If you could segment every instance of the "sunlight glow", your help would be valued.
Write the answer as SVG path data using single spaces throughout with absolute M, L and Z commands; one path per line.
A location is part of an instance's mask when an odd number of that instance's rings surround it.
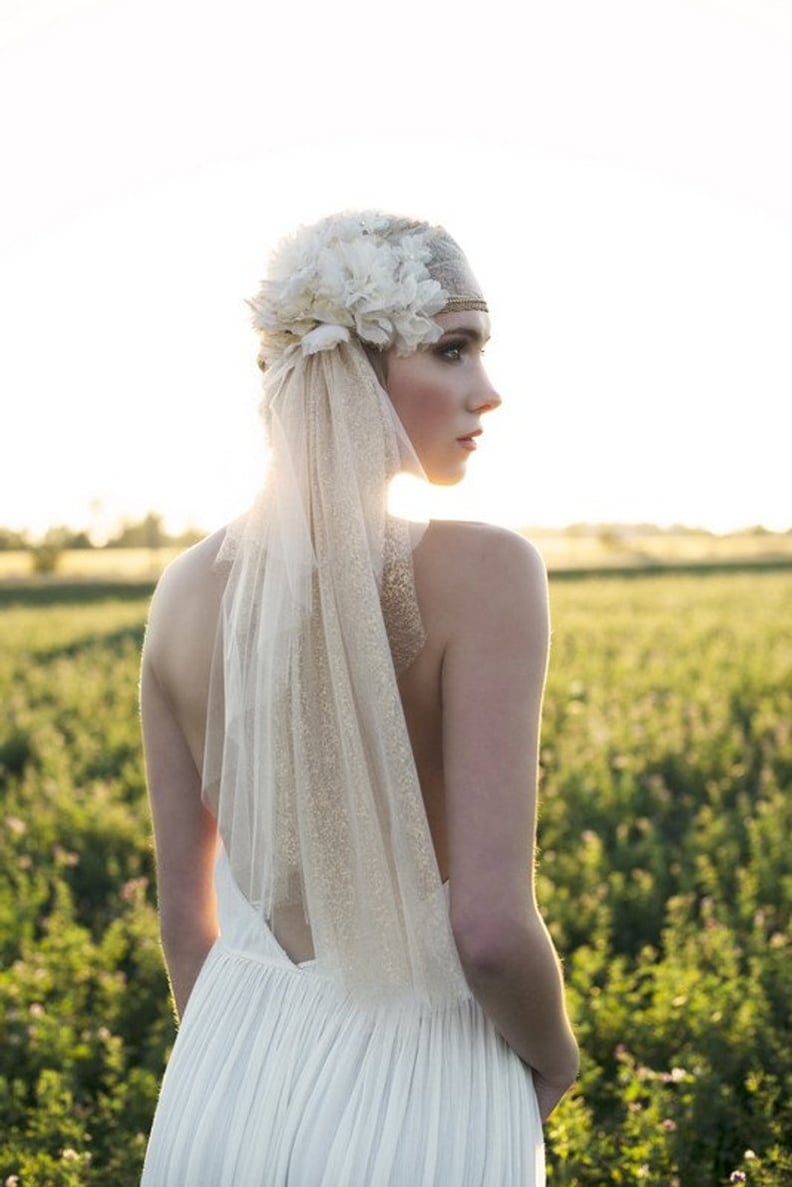
M 490 299 L 494 332 L 486 362 L 502 398 L 461 487 L 421 494 L 428 515 L 553 525 L 584 521 L 687 523 L 722 531 L 759 522 L 784 530 L 792 524 L 788 453 L 792 416 L 792 285 L 792 160 L 785 150 L 792 99 L 792 26 L 776 6 L 672 0 L 660 10 L 618 1 L 528 7 L 532 36 L 511 47 L 509 6 L 498 0 L 474 45 L 440 10 L 421 16 L 462 70 L 475 71 L 477 101 L 455 122 L 446 102 L 450 78 L 439 60 L 421 93 L 383 94 L 380 79 L 416 49 L 399 29 L 377 49 L 358 47 L 356 82 L 312 40 L 306 43 L 306 90 L 294 86 L 292 63 L 258 52 L 292 22 L 245 0 L 231 0 L 212 18 L 181 0 L 42 0 L 0 9 L 0 103 L 16 117 L 2 131 L 8 184 L 0 194 L 0 388 L 3 414 L 0 526 L 90 525 L 98 536 L 117 520 L 159 509 L 174 529 L 196 523 L 211 531 L 246 505 L 260 481 L 261 443 L 255 410 L 259 381 L 245 298 L 254 291 L 271 244 L 297 224 L 344 207 L 383 206 L 443 222 L 465 247 Z M 315 98 L 332 82 L 336 110 L 357 111 L 355 123 L 315 133 Z M 292 95 L 288 129 L 270 117 L 286 94 Z M 368 10 L 354 0 L 347 16 L 365 23 Z M 317 11 L 317 38 L 330 19 Z

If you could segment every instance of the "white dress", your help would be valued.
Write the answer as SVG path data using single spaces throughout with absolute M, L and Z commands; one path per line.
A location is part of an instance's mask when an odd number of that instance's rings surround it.
M 142 1181 L 143 1187 L 538 1187 L 545 1183 L 542 1130 L 531 1073 L 497 1033 L 473 997 L 437 1010 L 411 999 L 365 1008 L 337 990 L 314 961 L 295 965 L 240 891 L 221 849 L 216 868 L 220 936 L 209 953 L 192 992 L 165 1075 L 150 1138 Z

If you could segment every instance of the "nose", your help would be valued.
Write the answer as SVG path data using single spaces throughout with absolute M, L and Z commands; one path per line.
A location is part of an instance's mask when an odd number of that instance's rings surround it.
M 476 387 L 472 400 L 472 410 L 482 412 L 493 410 L 502 405 L 502 398 L 493 386 L 486 373 L 482 371 L 481 381 Z

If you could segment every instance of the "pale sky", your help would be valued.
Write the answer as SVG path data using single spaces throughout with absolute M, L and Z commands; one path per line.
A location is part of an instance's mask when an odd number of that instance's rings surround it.
M 494 326 L 487 363 L 504 399 L 461 487 L 430 502 L 429 512 L 519 524 L 559 525 L 583 520 L 682 522 L 722 531 L 759 522 L 782 530 L 792 526 L 792 0 L 494 0 L 487 4 L 308 0 L 299 6 L 237 0 L 0 0 L 0 526 L 95 525 L 160 509 L 174 528 L 193 522 L 212 530 L 246 504 L 260 473 L 255 345 L 244 300 L 256 289 L 271 244 L 298 224 L 342 208 L 377 206 L 442 222 L 463 245 L 488 294 Z

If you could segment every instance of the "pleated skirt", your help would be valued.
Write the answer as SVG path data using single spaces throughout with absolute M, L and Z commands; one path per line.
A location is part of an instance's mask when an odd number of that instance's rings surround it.
M 545 1183 L 542 1131 L 531 1074 L 494 1029 L 472 996 L 440 1010 L 412 1001 L 363 1008 L 341 994 L 313 962 L 295 965 L 238 889 L 222 854 L 216 872 L 221 934 L 206 959 L 189 1000 L 165 1074 L 147 1150 L 141 1187 L 539 1187 Z

